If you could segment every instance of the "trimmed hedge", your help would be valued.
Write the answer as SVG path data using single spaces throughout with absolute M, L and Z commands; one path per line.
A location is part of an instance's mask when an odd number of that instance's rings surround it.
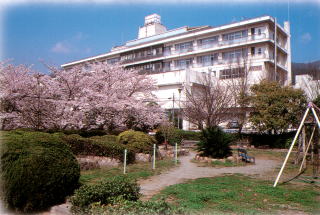
M 47 133 L 62 133 L 66 135 L 77 134 L 83 137 L 87 137 L 100 136 L 106 135 L 109 133 L 105 130 L 94 129 L 90 130 L 63 130 L 49 129 L 51 130 L 46 130 Z
M 152 137 L 147 134 L 144 133 L 139 131 L 128 130 L 119 134 L 118 139 L 118 143 L 126 145 L 127 148 L 132 150 L 137 153 L 151 153 L 153 149 L 153 144 L 157 143 L 156 142 L 156 140 Z
M 106 206 L 98 204 L 94 204 L 86 214 L 95 215 L 107 214 L 110 215 L 175 215 L 190 214 L 183 207 L 179 207 L 172 204 L 170 204 L 163 200 L 149 201 L 142 201 L 140 200 L 136 201 L 132 201 L 120 200 L 114 205 L 110 206 Z
M 95 185 L 85 185 L 76 190 L 74 196 L 72 196 L 71 201 L 73 207 L 78 208 L 84 208 L 88 207 L 92 203 L 100 202 L 100 204 L 105 205 L 114 203 L 118 199 L 122 199 L 132 201 L 137 201 L 140 196 L 140 188 L 137 183 L 133 181 L 126 177 L 116 177 L 112 179 Z
M 201 139 L 201 132 L 189 131 L 182 130 L 180 129 L 176 129 L 176 132 L 178 132 L 182 139 L 187 140 L 193 140 L 197 141 Z
M 180 144 L 181 144 L 182 140 L 196 140 L 196 141 L 200 140 L 201 136 L 201 132 L 187 131 L 179 129 L 174 129 L 172 134 L 168 137 L 168 142 L 170 145 L 174 145 L 175 143 Z M 157 131 L 155 135 L 155 139 L 156 139 L 158 144 L 162 144 L 163 143 L 165 139 L 163 134 L 162 131 Z
M 268 146 L 271 148 L 286 148 L 289 142 L 289 144 L 290 144 L 296 132 L 294 131 L 292 132 L 285 133 L 281 134 L 242 134 L 242 137 L 250 139 L 249 140 L 250 144 L 256 146 L 254 147 L 264 146 Z
M 117 136 L 113 135 L 105 135 L 103 136 L 96 136 L 90 137 L 90 139 L 95 140 L 102 141 L 108 143 L 116 143 L 117 141 Z
M 126 148 L 124 145 L 116 143 L 110 140 L 115 138 L 113 137 L 106 137 L 104 136 L 100 137 L 84 138 L 79 135 L 75 134 L 71 134 L 73 135 L 68 135 L 61 137 L 65 142 L 66 144 L 70 146 L 71 150 L 75 155 L 96 156 L 104 156 L 113 158 L 118 159 L 122 162 L 123 162 L 124 156 L 124 151 Z M 135 160 L 135 154 L 132 150 L 128 150 L 127 157 L 127 162 L 132 164 Z
M 12 131 L 4 133 L 3 138 L 1 152 L 1 177 L 4 195 L 2 197 L 8 208 L 25 212 L 31 212 L 49 208 L 51 206 L 64 202 L 66 196 L 72 194 L 74 190 L 79 186 L 80 169 L 76 159 L 71 152 L 69 148 L 61 141 L 59 135 L 37 132 Z

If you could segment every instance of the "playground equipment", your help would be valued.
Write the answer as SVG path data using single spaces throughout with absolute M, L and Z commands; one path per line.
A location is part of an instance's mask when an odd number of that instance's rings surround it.
M 318 134 L 320 130 L 320 122 L 317 114 L 315 110 L 315 107 L 319 112 L 320 110 L 316 105 L 311 102 L 310 102 L 305 112 L 298 129 L 292 142 L 288 152 L 282 166 L 280 170 L 273 186 L 276 187 L 284 169 L 295 144 L 298 139 L 300 133 L 302 132 L 302 140 L 299 145 L 297 155 L 295 161 L 296 165 L 298 162 L 302 151 L 302 162 L 299 170 L 299 174 L 303 173 L 302 172 L 303 167 L 307 168 L 306 167 L 306 158 L 311 145 L 311 159 L 313 166 L 313 173 L 314 177 L 318 172 L 319 164 L 318 165 L 319 159 L 319 154 L 314 155 L 314 148 L 317 147 L 317 142 L 313 141 L 317 130 Z M 306 119 L 310 111 L 311 110 L 315 120 L 316 120 L 316 123 L 306 123 Z M 306 135 L 306 127 L 309 126 L 313 127 L 312 130 L 307 146 L 306 143 Z M 319 130 L 316 129 L 317 125 Z

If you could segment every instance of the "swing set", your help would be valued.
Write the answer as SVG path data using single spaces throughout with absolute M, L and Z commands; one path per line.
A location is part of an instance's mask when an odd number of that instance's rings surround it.
M 311 161 L 313 165 L 313 177 L 316 178 L 316 176 L 319 172 L 319 160 L 318 143 L 315 139 L 316 128 L 318 125 L 318 134 L 320 130 L 320 122 L 317 114 L 315 109 L 320 110 L 316 105 L 310 102 L 305 112 L 291 145 L 284 161 L 276 179 L 274 183 L 273 187 L 276 187 L 287 163 L 290 155 L 294 146 L 297 141 L 300 133 L 302 138 L 298 146 L 298 150 L 295 162 L 297 164 L 301 157 L 300 154 L 302 151 L 302 160 L 298 176 L 302 174 L 304 169 L 305 171 L 307 164 L 306 160 L 308 153 L 309 149 L 311 149 Z M 306 122 L 307 117 L 311 109 L 312 113 L 316 122 L 314 123 Z M 312 127 L 312 131 L 308 142 L 306 137 L 307 135 L 306 129 Z M 315 148 L 317 153 L 313 153 Z

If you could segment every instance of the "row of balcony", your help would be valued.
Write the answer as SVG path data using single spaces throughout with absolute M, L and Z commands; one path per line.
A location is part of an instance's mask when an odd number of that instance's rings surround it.
M 173 49 L 165 50 L 162 52 L 154 53 L 150 52 L 144 56 L 137 56 L 133 57 L 135 58 L 122 60 L 122 63 L 126 64 L 129 63 L 145 60 L 157 58 L 165 56 L 169 56 L 174 55 L 186 53 L 199 50 L 203 50 L 218 47 L 227 46 L 237 44 L 239 45 L 243 43 L 265 39 L 267 38 L 267 35 L 263 33 L 260 34 L 252 35 L 231 40 L 225 40 L 208 43 L 202 44 L 193 45 L 193 46 L 187 48 L 181 49 L 171 50 Z M 284 50 L 283 44 L 282 43 L 281 46 Z M 269 39 L 272 39 L 270 35 Z
M 143 73 L 154 74 L 158 73 L 175 71 L 184 70 L 195 68 L 207 67 L 211 66 L 220 65 L 229 65 L 238 64 L 238 62 L 241 66 L 242 61 L 237 58 L 233 58 L 229 59 L 221 59 L 207 62 L 201 63 L 194 63 L 186 64 L 182 66 L 170 66 L 161 68 L 153 69 L 155 68 L 141 69 L 140 72 Z M 251 59 L 257 60 L 261 59 L 265 59 L 273 61 L 273 60 L 271 57 L 264 54 L 260 54 L 260 55 L 251 56 L 246 63 L 249 64 Z

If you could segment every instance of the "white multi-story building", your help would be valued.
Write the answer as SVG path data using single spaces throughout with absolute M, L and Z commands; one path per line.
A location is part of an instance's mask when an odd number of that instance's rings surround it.
M 161 18 L 158 14 L 153 14 L 145 17 L 145 25 L 139 28 L 138 39 L 126 42 L 124 45 L 112 48 L 110 52 L 96 56 L 68 63 L 62 65 L 62 67 L 67 69 L 78 64 L 84 64 L 96 61 L 103 61 L 109 63 L 119 62 L 126 67 L 138 69 L 152 76 L 157 81 L 158 89 L 155 93 L 161 106 L 168 110 L 179 111 L 180 105 L 180 99 L 183 100 L 185 87 L 197 83 L 199 74 L 209 72 L 217 77 L 218 80 L 222 79 L 225 80 L 239 76 L 236 72 L 237 70 L 232 70 L 232 64 L 239 64 L 239 58 L 246 59 L 246 64 L 249 64 L 250 78 L 250 83 L 256 83 L 262 79 L 267 79 L 276 80 L 283 84 L 291 84 L 291 60 L 290 37 L 290 27 L 288 22 L 285 22 L 283 27 L 277 23 L 276 19 L 270 16 L 264 16 L 224 25 L 212 27 L 211 26 L 189 27 L 186 26 L 168 31 L 161 23 Z M 180 119 L 180 128 L 187 129 L 192 128 L 192 125 L 185 120 Z

